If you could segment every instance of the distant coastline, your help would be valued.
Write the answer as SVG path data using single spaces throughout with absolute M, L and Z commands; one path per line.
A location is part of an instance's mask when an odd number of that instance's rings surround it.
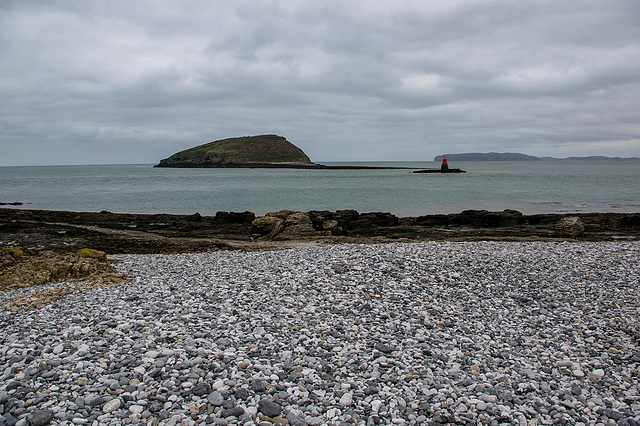
M 503 153 L 492 152 L 488 153 L 469 153 L 449 154 L 439 155 L 434 158 L 434 161 L 439 162 L 445 157 L 449 160 L 458 161 L 560 161 L 583 162 L 606 161 L 622 161 L 627 162 L 640 161 L 640 157 L 618 157 L 594 156 L 558 158 L 554 157 L 540 157 L 519 153 Z

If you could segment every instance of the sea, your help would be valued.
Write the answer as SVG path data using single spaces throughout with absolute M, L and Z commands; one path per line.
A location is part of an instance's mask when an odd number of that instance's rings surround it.
M 356 170 L 238 169 L 189 169 L 155 168 L 151 164 L 66 166 L 14 166 L 0 167 L 0 202 L 4 208 L 151 214 L 157 213 L 214 215 L 219 211 L 239 212 L 250 211 L 259 216 L 284 209 L 297 211 L 354 209 L 360 212 L 389 212 L 401 217 L 456 213 L 469 209 L 497 211 L 512 209 L 527 214 L 597 212 L 640 212 L 640 162 L 579 162 L 537 161 L 533 162 L 457 162 L 449 167 L 466 170 L 465 174 L 415 174 L 406 169 Z M 329 165 L 347 165 L 428 168 L 439 168 L 439 162 L 361 163 L 322 163 Z M 7 203 L 23 203 L 13 207 Z

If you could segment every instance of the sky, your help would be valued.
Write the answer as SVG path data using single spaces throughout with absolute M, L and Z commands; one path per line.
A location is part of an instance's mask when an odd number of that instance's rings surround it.
M 430 161 L 438 154 L 472 152 L 518 152 L 541 156 L 640 156 L 640 2 L 636 0 L 346 0 L 223 0 L 91 0 L 0 0 L 0 165 L 95 164 L 155 163 L 179 151 L 214 140 L 249 135 L 278 134 L 302 149 L 315 162 L 350 161 Z

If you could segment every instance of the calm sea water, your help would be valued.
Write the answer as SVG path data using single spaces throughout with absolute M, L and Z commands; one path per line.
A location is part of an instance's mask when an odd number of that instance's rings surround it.
M 300 170 L 278 169 L 180 169 L 154 168 L 150 165 L 0 167 L 0 202 L 24 202 L 18 208 L 81 211 L 103 211 L 130 213 L 159 213 L 212 215 L 219 211 L 251 211 L 259 215 L 283 209 L 303 211 L 353 209 L 363 212 L 383 211 L 405 216 L 459 212 L 466 209 L 482 209 L 493 210 L 514 209 L 526 214 L 580 212 L 640 212 L 640 162 L 621 163 L 613 162 L 582 163 L 550 162 L 458 162 L 450 166 L 467 170 L 467 174 L 412 174 L 410 170 Z M 413 163 L 325 163 L 332 164 L 384 165 L 435 169 L 440 165 L 432 162 Z

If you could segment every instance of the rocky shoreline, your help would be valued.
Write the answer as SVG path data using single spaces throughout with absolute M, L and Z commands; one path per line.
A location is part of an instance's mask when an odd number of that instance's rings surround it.
M 250 251 L 294 247 L 304 245 L 424 241 L 466 241 L 489 240 L 512 241 L 597 241 L 638 240 L 640 236 L 640 213 L 598 213 L 525 215 L 513 210 L 498 212 L 471 210 L 455 214 L 400 218 L 389 213 L 360 213 L 354 210 L 297 212 L 285 210 L 258 217 L 252 212 L 219 212 L 212 216 L 192 215 L 91 213 L 0 208 L 0 245 L 64 252 L 74 251 L 87 247 L 110 253 L 167 253 L 198 252 L 222 249 L 236 249 Z
M 27 312 L 0 311 L 0 425 L 245 425 L 416 425 L 477 424 L 634 426 L 640 424 L 640 300 L 638 296 L 640 242 L 479 242 L 435 242 L 337 245 L 256 252 L 225 251 L 174 255 L 114 255 L 117 271 L 130 277 L 127 282 L 73 294 L 53 304 Z M 28 296 L 33 289 L 18 289 L 0 295 L 0 305 L 11 298 Z

